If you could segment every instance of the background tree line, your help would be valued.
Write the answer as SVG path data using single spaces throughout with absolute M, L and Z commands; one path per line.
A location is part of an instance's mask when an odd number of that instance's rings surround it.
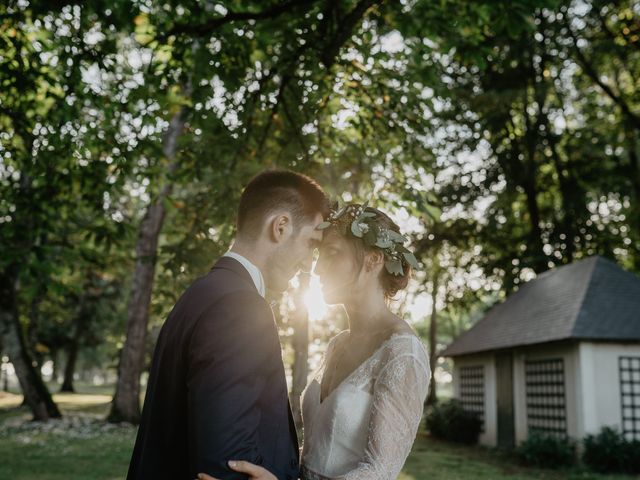
M 419 296 L 428 296 L 431 308 L 419 313 L 418 329 L 428 340 L 434 370 L 439 349 L 479 317 L 489 306 L 544 270 L 594 254 L 608 256 L 630 271 L 640 272 L 640 111 L 636 85 L 640 71 L 640 6 L 637 2 L 514 0 L 507 5 L 490 1 L 221 1 L 155 1 L 44 2 L 21 0 L 0 5 L 0 351 L 10 358 L 33 416 L 42 420 L 60 415 L 39 369 L 47 358 L 64 374 L 63 388 L 71 391 L 78 362 L 118 371 L 110 421 L 139 421 L 140 375 L 146 370 L 159 326 L 184 288 L 226 250 L 233 235 L 233 215 L 242 186 L 253 174 L 272 166 L 307 172 L 343 201 L 368 199 L 404 220 L 424 268 L 397 307 L 405 312 Z M 339 313 L 309 326 L 299 289 L 286 294 L 278 311 L 285 351 L 293 368 L 294 398 L 307 381 L 310 332 L 325 339 L 340 322 Z

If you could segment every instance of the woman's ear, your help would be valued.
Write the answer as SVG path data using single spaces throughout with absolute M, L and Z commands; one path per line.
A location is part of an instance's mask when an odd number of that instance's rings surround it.
M 286 239 L 290 235 L 292 231 L 292 221 L 289 213 L 286 212 L 273 216 L 269 224 L 269 231 L 270 237 L 274 242 L 279 243 Z
M 365 259 L 365 267 L 366 271 L 371 271 L 380 265 L 384 264 L 384 255 L 382 251 L 375 249 L 367 252 Z

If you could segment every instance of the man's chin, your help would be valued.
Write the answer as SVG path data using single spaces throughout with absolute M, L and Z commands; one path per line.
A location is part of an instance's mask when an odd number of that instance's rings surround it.
M 284 293 L 289 287 L 289 281 L 287 280 L 284 281 L 280 280 L 276 280 L 271 283 L 270 288 L 274 293 L 280 294 Z

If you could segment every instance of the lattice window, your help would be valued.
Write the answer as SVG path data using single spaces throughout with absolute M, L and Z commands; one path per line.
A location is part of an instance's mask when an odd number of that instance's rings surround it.
M 529 431 L 537 431 L 562 437 L 567 437 L 564 367 L 563 359 L 546 359 L 525 361 L 526 400 L 527 410 L 527 421 Z
M 482 427 L 481 431 L 484 432 L 484 367 L 481 364 L 480 366 L 466 366 L 460 368 L 460 401 L 464 409 L 478 414 L 482 422 Z
M 630 440 L 640 440 L 640 357 L 619 357 L 619 363 L 622 411 L 622 429 L 626 438 Z

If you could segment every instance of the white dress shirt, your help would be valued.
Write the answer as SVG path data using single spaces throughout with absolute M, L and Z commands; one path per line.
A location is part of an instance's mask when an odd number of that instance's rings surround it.
M 250 275 L 254 283 L 259 294 L 264 298 L 266 293 L 266 289 L 263 276 L 259 268 L 256 266 L 245 257 L 237 253 L 232 251 L 228 251 L 222 257 L 230 257 L 236 260 L 243 265 Z

